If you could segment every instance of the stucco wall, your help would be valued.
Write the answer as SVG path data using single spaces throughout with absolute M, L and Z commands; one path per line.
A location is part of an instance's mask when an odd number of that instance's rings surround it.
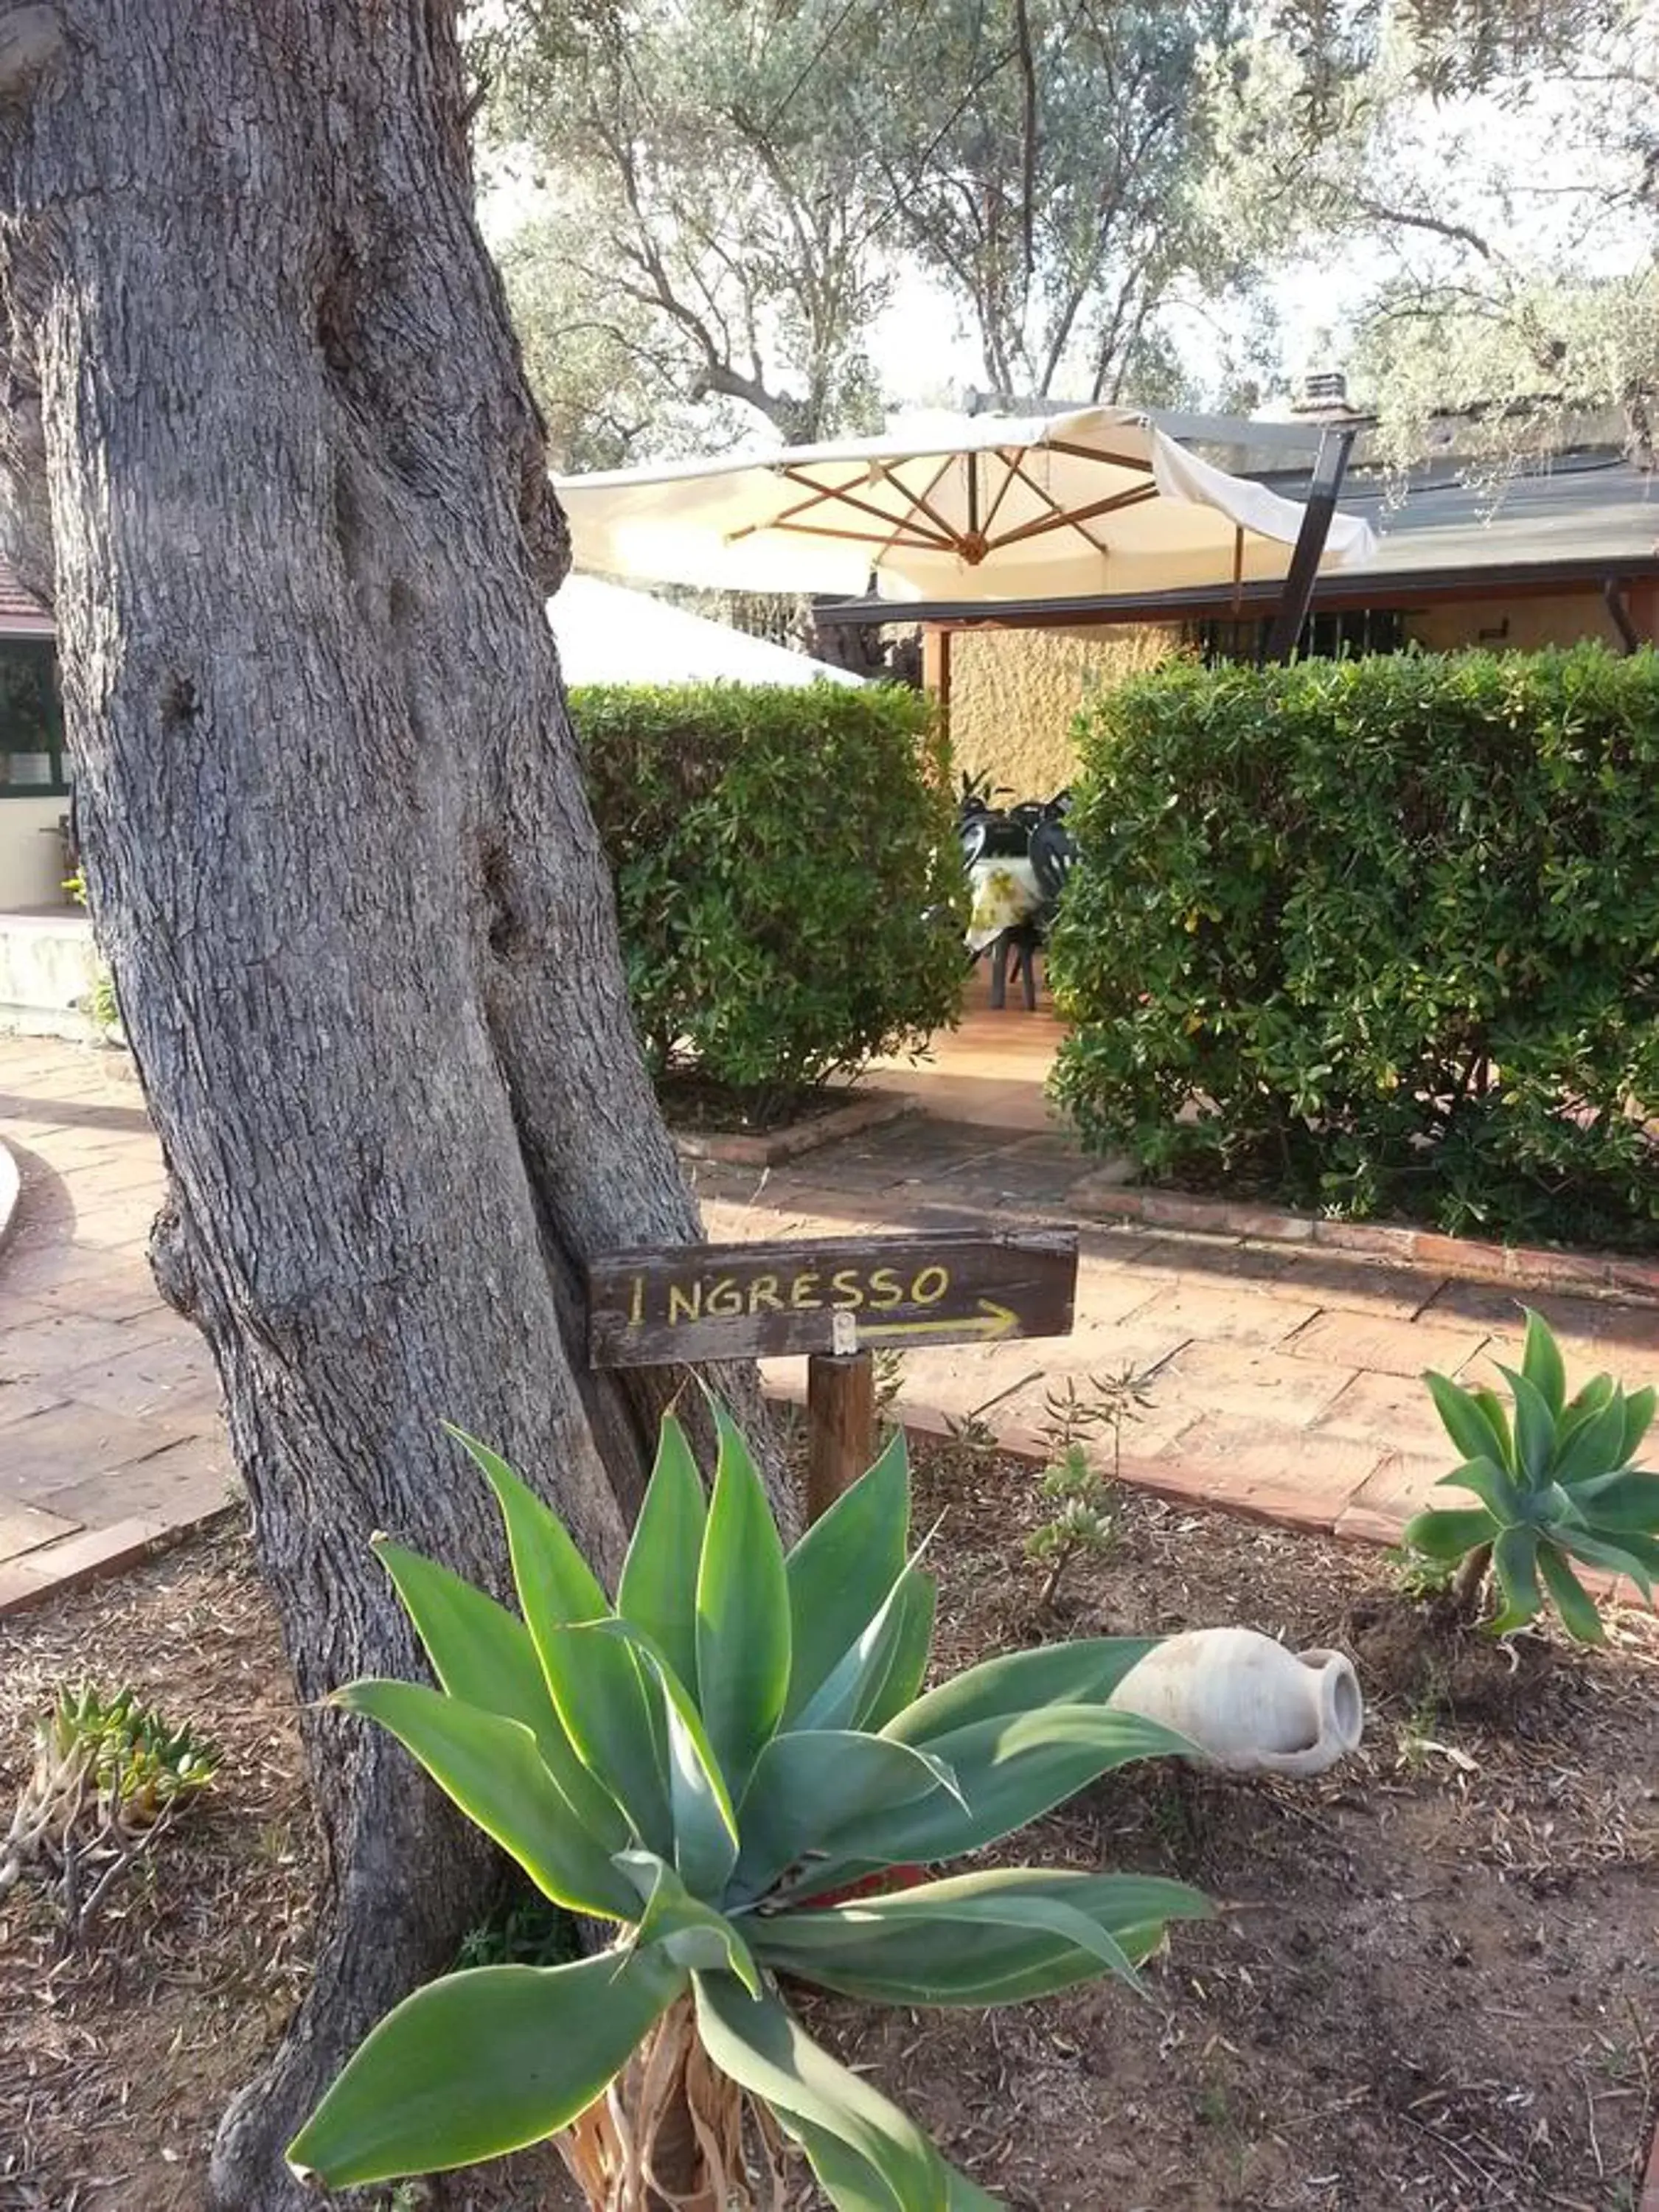
M 96 967 L 88 920 L 83 913 L 70 910 L 61 916 L 0 915 L 0 1031 L 87 1040 L 94 1034 L 87 1016 L 80 1010 L 93 988 Z
M 66 903 L 61 888 L 64 873 L 61 847 L 55 832 L 61 817 L 69 811 L 70 799 L 61 795 L 33 797 L 8 795 L 0 799 L 0 911 L 25 908 L 53 907 Z
M 1531 651 L 1551 646 L 1569 646 L 1589 639 L 1620 650 L 1621 642 L 1598 592 L 1440 605 L 1412 614 L 1407 617 L 1407 638 L 1430 651 L 1452 651 L 1473 647 L 1498 651 Z
M 1157 665 L 1179 648 L 1180 631 L 1173 627 L 1117 627 L 957 631 L 951 640 L 950 734 L 956 768 L 1012 787 L 1018 798 L 1043 798 L 1073 781 L 1078 766 L 1071 725 L 1079 708 L 1093 694 Z

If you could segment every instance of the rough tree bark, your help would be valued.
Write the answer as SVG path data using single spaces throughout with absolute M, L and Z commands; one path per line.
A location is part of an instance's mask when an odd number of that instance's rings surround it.
M 696 1236 L 698 1224 L 635 1048 L 605 868 L 585 802 L 542 600 L 566 567 L 566 543 L 495 276 L 475 230 L 452 0 L 73 0 L 0 7 L 0 473 L 9 550 L 34 588 L 53 598 L 91 902 L 172 1180 L 155 1256 L 162 1286 L 210 1341 L 305 1714 L 326 1869 L 316 1982 L 270 2071 L 226 2116 L 213 2161 L 213 2203 L 272 2212 L 296 2203 L 280 2149 L 357 2038 L 412 1984 L 446 1964 L 490 1890 L 490 1862 L 388 1741 L 312 1703 L 357 1673 L 410 1673 L 417 1658 L 366 1544 L 384 1526 L 487 1582 L 502 1571 L 495 1527 L 439 1419 L 482 1433 L 544 1486 L 598 1564 L 617 1564 L 664 1378 L 601 1381 L 580 1373 L 580 1263 L 595 1249 Z

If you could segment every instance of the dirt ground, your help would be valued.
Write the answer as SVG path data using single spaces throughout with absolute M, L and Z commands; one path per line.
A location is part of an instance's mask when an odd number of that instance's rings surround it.
M 1235 1783 L 1163 1767 L 1127 1770 L 1027 1834 L 1020 1859 L 1173 1872 L 1203 1887 L 1223 1909 L 1212 1925 L 1180 1928 L 1150 1971 L 1151 2003 L 1110 1987 L 985 2014 L 883 2013 L 806 1996 L 811 2025 L 932 2126 L 950 2154 L 1018 2212 L 1636 2212 L 1642 2162 L 1659 2110 L 1659 1626 L 1647 1615 L 1617 1615 L 1608 1650 L 1589 1657 L 1539 1636 L 1522 1639 L 1519 1659 L 1425 1639 L 1393 1602 L 1381 1557 L 1124 1494 L 1114 1556 L 1079 1565 L 1046 1618 L 1018 1539 L 1036 1518 L 1030 1471 L 960 1451 L 933 1454 L 920 1470 L 918 1519 L 949 1509 L 933 1556 L 942 1578 L 939 1658 L 949 1669 L 1001 1647 L 1060 1632 L 1162 1632 L 1230 1620 L 1355 1651 L 1371 1709 L 1361 1754 L 1317 1784 Z M 239 1533 L 223 1531 L 119 1582 L 0 1627 L 0 1821 L 28 1765 L 28 1724 L 62 1680 L 125 1681 L 216 1735 L 227 1754 L 214 1790 L 69 1955 L 44 1899 L 25 1888 L 0 1901 L 0 2212 L 197 2212 L 213 2120 L 276 2031 L 307 1969 L 308 1836 L 295 1734 L 271 1619 Z M 461 2212 L 520 2212 L 569 2203 L 550 2156 L 398 2197 Z

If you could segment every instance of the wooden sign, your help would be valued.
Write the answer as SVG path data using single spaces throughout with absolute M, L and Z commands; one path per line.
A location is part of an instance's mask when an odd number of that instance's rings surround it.
M 713 1362 L 791 1354 L 854 1353 L 880 1347 L 902 1348 L 1068 1334 L 1073 1326 L 1079 1242 L 1074 1231 L 982 1232 L 973 1231 L 660 1248 L 605 1255 L 588 1270 L 590 1359 L 596 1369 Z

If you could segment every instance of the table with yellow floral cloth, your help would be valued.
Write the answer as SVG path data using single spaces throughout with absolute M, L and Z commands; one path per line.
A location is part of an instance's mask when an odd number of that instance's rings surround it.
M 989 947 L 1003 932 L 1030 919 L 1042 902 L 1032 862 L 1023 857 L 983 857 L 968 866 L 971 907 L 965 942 L 975 955 Z

